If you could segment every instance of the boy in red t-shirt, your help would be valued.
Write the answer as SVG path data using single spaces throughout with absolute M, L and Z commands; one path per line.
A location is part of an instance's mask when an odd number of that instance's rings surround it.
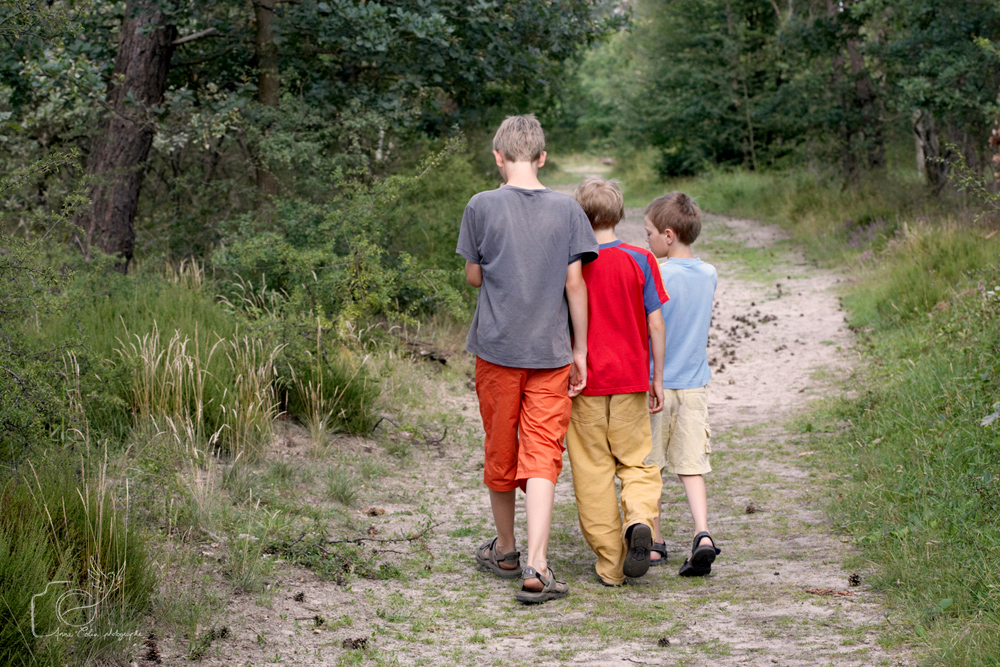
M 663 406 L 662 373 L 666 329 L 659 309 L 669 298 L 664 289 L 655 257 L 647 250 L 624 244 L 615 236 L 615 227 L 624 216 L 623 196 L 616 183 L 596 178 L 583 181 L 574 194 L 589 218 L 601 251 L 597 259 L 583 267 L 589 307 L 587 384 L 582 394 L 574 398 L 567 442 L 582 534 L 598 558 L 595 568 L 604 585 L 619 586 L 626 577 L 642 577 L 649 568 L 653 521 L 657 516 L 661 479 L 658 467 L 644 463 L 652 448 L 649 414 L 659 412 Z M 616 495 L 614 477 L 621 479 L 621 513 Z M 649 379 L 651 343 L 654 377 Z

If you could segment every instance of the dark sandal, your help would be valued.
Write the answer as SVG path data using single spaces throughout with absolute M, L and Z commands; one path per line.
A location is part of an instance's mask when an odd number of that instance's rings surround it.
M 517 601 L 528 604 L 542 603 L 551 600 L 564 597 L 568 594 L 568 584 L 557 580 L 551 567 L 547 568 L 548 577 L 541 576 L 534 568 L 528 566 L 523 569 L 523 579 L 537 578 L 543 585 L 542 590 L 538 591 L 528 589 L 523 586 L 521 590 L 517 592 L 516 597 Z
M 637 523 L 629 527 L 626 533 L 626 540 L 629 544 L 623 566 L 623 572 L 626 577 L 635 578 L 641 577 L 646 574 L 650 566 L 650 551 L 653 545 L 651 529 L 644 524 Z
M 716 547 L 714 540 L 708 532 L 704 531 L 697 534 L 694 538 L 691 556 L 684 563 L 679 571 L 679 575 L 687 577 L 705 576 L 711 573 L 711 566 L 717 556 L 722 551 Z M 712 542 L 711 546 L 707 545 L 699 545 L 700 541 L 706 537 Z
M 650 559 L 650 566 L 661 566 L 667 562 L 668 555 L 665 542 L 658 542 L 654 541 L 650 550 L 653 553 L 657 553 L 661 555 L 661 557 L 657 559 Z
M 499 577 L 505 579 L 512 579 L 519 578 L 523 572 L 519 563 L 520 551 L 514 551 L 500 555 L 495 548 L 498 537 L 485 543 L 476 550 L 476 560 L 479 566 Z M 518 566 L 510 569 L 499 567 L 501 562 L 511 565 Z

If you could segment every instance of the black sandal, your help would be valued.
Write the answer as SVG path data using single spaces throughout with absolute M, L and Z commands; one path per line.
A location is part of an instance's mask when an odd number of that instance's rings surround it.
M 651 553 L 655 552 L 661 555 L 661 557 L 657 559 L 650 558 L 650 565 L 651 567 L 663 565 L 667 562 L 668 555 L 665 542 L 658 542 L 654 541 L 650 549 Z
M 691 557 L 687 558 L 679 571 L 679 575 L 687 577 L 705 576 L 711 573 L 711 566 L 717 556 L 722 551 L 716 547 L 713 537 L 706 531 L 698 533 L 694 538 Z M 707 537 L 711 542 L 711 546 L 699 544 L 702 539 Z
M 626 532 L 626 539 L 628 547 L 623 566 L 623 572 L 626 577 L 635 578 L 641 577 L 646 574 L 650 565 L 650 551 L 653 545 L 651 529 L 646 525 L 639 522 L 629 527 Z

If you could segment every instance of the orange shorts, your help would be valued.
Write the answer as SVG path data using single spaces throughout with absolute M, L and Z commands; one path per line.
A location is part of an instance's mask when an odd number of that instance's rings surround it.
M 476 389 L 485 433 L 484 483 L 490 489 L 501 492 L 526 487 L 526 479 L 545 478 L 555 483 L 562 469 L 563 442 L 568 428 L 573 403 L 567 394 L 570 366 L 554 369 L 529 369 L 505 367 L 477 358 L 475 376 Z

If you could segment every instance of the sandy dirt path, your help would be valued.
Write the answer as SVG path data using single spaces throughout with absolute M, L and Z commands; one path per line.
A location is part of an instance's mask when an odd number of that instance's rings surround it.
M 350 510 L 359 535 L 411 536 L 427 523 L 436 524 L 422 539 L 397 543 L 366 543 L 359 556 L 399 568 L 391 578 L 369 579 L 346 574 L 338 583 L 281 563 L 273 578 L 277 593 L 264 604 L 248 600 L 228 607 L 231 639 L 216 643 L 202 664 L 553 665 L 711 665 L 854 666 L 911 664 L 904 650 L 880 639 L 892 635 L 890 615 L 866 584 L 866 570 L 845 567 L 857 554 L 849 539 L 835 530 L 822 509 L 837 471 L 822 469 L 806 438 L 789 427 L 792 420 L 804 414 L 811 400 L 843 391 L 851 344 L 836 294 L 839 276 L 811 266 L 778 229 L 750 221 L 708 215 L 695 253 L 716 266 L 720 275 L 710 348 L 714 376 L 709 387 L 714 471 L 708 478 L 710 525 L 722 551 L 709 578 L 681 579 L 676 573 L 691 542 L 691 522 L 681 486 L 674 478 L 666 480 L 664 530 L 670 554 L 668 564 L 618 590 L 601 587 L 593 571 L 593 556 L 579 534 L 568 459 L 558 486 L 549 559 L 559 577 L 571 585 L 569 598 L 529 608 L 514 603 L 515 583 L 501 581 L 475 569 L 473 548 L 493 535 L 482 475 L 481 431 L 468 359 L 453 359 L 438 380 L 428 383 L 428 411 L 450 430 L 442 443 L 397 432 L 391 438 L 413 438 L 409 456 L 392 478 L 363 491 Z M 626 241 L 645 248 L 641 210 L 630 210 L 618 233 Z M 518 543 L 524 544 L 523 497 L 519 499 Z M 359 442 L 354 449 L 360 456 L 373 455 L 373 443 Z M 383 508 L 386 514 L 369 518 L 365 507 Z M 325 618 L 321 627 L 308 620 L 316 613 Z M 860 575 L 860 586 L 848 583 L 852 573 Z

